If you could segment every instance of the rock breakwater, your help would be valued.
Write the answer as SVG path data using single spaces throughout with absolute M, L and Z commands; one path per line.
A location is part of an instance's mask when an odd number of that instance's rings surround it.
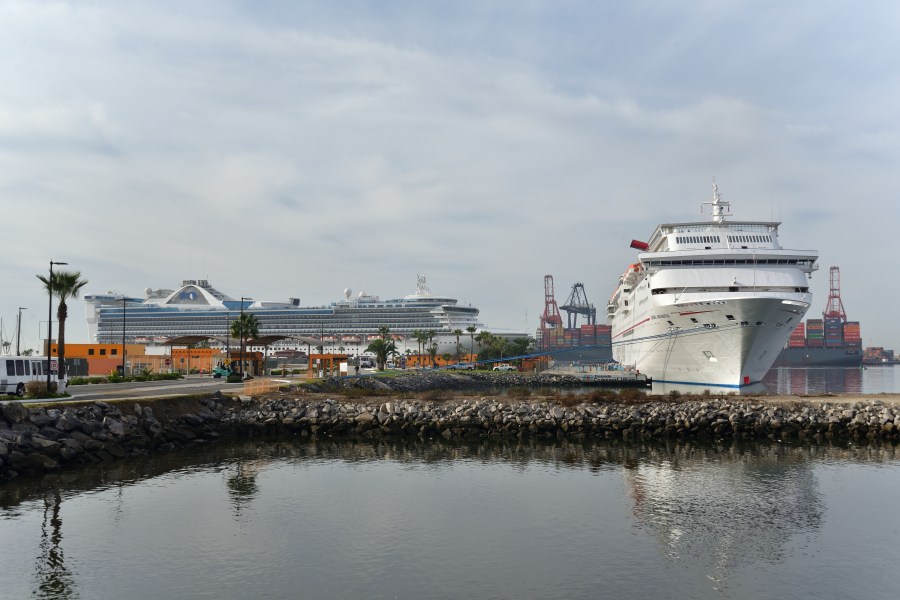
M 577 402 L 588 397 L 567 396 L 563 400 L 501 397 L 431 399 L 373 398 L 355 400 L 339 397 L 292 397 L 283 393 L 261 398 L 232 398 L 218 394 L 206 397 L 157 399 L 151 403 L 115 402 L 32 407 L 15 401 L 0 405 L 0 479 L 125 458 L 231 436 L 296 436 L 302 438 L 342 437 L 368 439 L 403 437 L 434 439 L 548 438 L 582 440 L 588 438 L 639 441 L 674 439 L 747 439 L 796 440 L 811 443 L 861 441 L 897 443 L 900 438 L 900 407 L 877 399 L 861 402 L 772 403 L 761 399 L 726 398 L 679 401 L 641 401 L 637 403 Z

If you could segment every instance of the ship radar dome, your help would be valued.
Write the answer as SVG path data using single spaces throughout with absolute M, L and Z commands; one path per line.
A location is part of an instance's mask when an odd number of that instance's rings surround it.
M 345 288 L 344 293 L 345 299 L 349 300 L 352 294 L 352 289 L 349 288 Z
M 146 296 L 150 296 L 152 292 L 152 288 L 148 287 L 144 290 Z

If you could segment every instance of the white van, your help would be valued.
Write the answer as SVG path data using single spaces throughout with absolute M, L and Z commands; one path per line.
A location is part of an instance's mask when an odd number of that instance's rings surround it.
M 6 394 L 20 396 L 24 396 L 26 384 L 31 381 L 46 381 L 47 375 L 47 358 L 38 356 L 0 356 L 0 394 Z M 58 359 L 53 357 L 50 364 L 51 376 L 55 382 Z

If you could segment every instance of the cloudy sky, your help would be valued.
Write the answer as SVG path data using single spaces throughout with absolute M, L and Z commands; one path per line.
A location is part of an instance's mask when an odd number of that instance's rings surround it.
M 303 304 L 320 305 L 340 298 L 345 287 L 394 298 L 414 291 L 417 272 L 427 275 L 432 291 L 473 303 L 491 331 L 534 329 L 543 308 L 543 276 L 553 274 L 560 305 L 578 281 L 601 312 L 618 276 L 633 258 L 630 239 L 647 239 L 657 223 L 700 219 L 700 203 L 709 199 L 714 176 L 737 219 L 779 220 L 783 246 L 821 252 L 811 317 L 825 309 L 829 265 L 840 265 L 844 304 L 850 319 L 861 321 L 864 344 L 900 348 L 900 321 L 890 312 L 900 294 L 896 264 L 900 151 L 900 4 L 862 0 L 451 1 L 36 1 L 0 0 L 0 196 L 2 239 L 0 310 L 6 339 L 14 335 L 17 308 L 24 306 L 22 336 L 32 348 L 46 329 L 47 298 L 34 274 L 47 272 L 49 259 L 65 261 L 90 281 L 84 291 L 141 294 L 145 288 L 176 288 L 184 278 L 206 278 L 230 296 L 275 300 L 299 296 Z M 71 304 L 67 340 L 88 342 L 82 301 Z

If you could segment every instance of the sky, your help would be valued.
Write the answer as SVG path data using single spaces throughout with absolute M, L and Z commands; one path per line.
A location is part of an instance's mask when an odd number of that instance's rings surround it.
M 658 223 L 702 220 L 701 203 L 710 200 L 713 177 L 737 220 L 781 221 L 780 241 L 785 248 L 818 250 L 820 268 L 810 280 L 815 301 L 807 316 L 820 316 L 829 294 L 829 266 L 840 266 L 842 300 L 849 319 L 860 322 L 864 345 L 900 349 L 900 321 L 889 313 L 900 292 L 900 278 L 893 263 L 900 212 L 900 4 L 873 0 L 662 0 L 246 1 L 0 1 L 0 244 L 0 314 L 4 339 L 14 338 L 18 308 L 22 306 L 22 346 L 37 348 L 46 331 L 48 300 L 36 274 L 47 274 L 50 260 L 64 261 L 89 282 L 81 292 L 142 295 L 147 287 L 176 289 L 184 279 L 206 279 L 229 296 L 278 301 L 297 296 L 303 305 L 323 305 L 342 298 L 345 288 L 393 299 L 414 292 L 417 273 L 426 275 L 432 291 L 477 306 L 489 331 L 535 331 L 544 307 L 544 275 L 552 274 L 560 306 L 579 281 L 601 316 L 619 275 L 636 258 L 629 241 L 649 238 Z M 83 301 L 70 301 L 67 342 L 88 342 Z

